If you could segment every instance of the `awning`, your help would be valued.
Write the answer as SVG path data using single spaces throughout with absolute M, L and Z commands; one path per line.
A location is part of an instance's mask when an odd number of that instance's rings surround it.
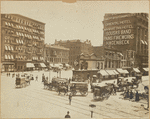
M 146 45 L 148 44 L 146 43 L 148 42 L 144 41 Z
M 41 67 L 45 67 L 47 66 L 43 63 L 40 63 Z
M 26 66 L 27 68 L 32 67 L 32 68 L 35 67 L 33 63 L 27 63 Z
M 10 55 L 8 55 L 8 59 L 11 59 Z
M 120 74 L 115 70 L 112 71 L 117 75 Z
M 10 46 L 8 46 L 8 49 L 11 50 Z
M 109 75 L 105 70 L 101 70 L 97 72 L 99 73 L 103 76 L 108 76 Z
M 13 55 L 11 55 L 11 59 L 14 59 Z
M 50 67 L 54 67 L 54 65 L 52 64 L 50 64 Z
M 137 68 L 133 68 L 134 71 L 138 73 L 140 73 L 139 69 Z
M 142 44 L 145 44 L 143 40 L 141 40 Z
M 5 55 L 5 59 L 8 59 L 8 57 L 9 56 Z
M 66 68 L 67 67 L 71 66 L 69 64 L 65 64 Z
M 53 67 L 59 67 L 59 64 L 54 64 Z
M 124 55 L 122 53 L 118 53 L 122 56 Z
M 9 47 L 5 46 L 5 50 L 8 50 L 8 48 Z
M 119 68 L 119 69 L 116 70 L 120 73 L 126 74 L 129 73 L 127 70 L 123 70 Z
M 149 68 L 143 68 L 144 70 L 148 72 L 149 70 Z
M 106 70 L 106 72 L 110 75 L 117 75 L 112 71 L 114 70 Z
M 12 52 L 14 50 L 12 45 L 11 48 Z

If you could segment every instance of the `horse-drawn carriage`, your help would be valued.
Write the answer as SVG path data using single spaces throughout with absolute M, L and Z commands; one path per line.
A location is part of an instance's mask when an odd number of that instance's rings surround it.
M 79 92 L 80 92 L 81 95 L 87 95 L 88 93 L 88 83 L 86 82 L 70 82 L 70 91 L 72 95 L 76 95 L 78 91 Z
M 112 91 L 112 87 L 113 89 L 112 85 L 110 85 L 106 83 L 102 82 L 104 83 L 95 83 L 91 84 L 93 85 L 93 98 L 96 99 L 108 99 Z
M 68 79 L 64 78 L 53 78 L 51 82 L 48 82 L 48 80 L 44 80 L 44 88 L 49 90 L 56 89 L 54 90 L 58 91 L 58 89 L 61 89 L 59 88 L 64 86 L 67 87 L 68 85 Z
M 128 87 L 133 88 L 138 88 L 138 84 L 140 83 L 140 79 L 139 81 L 136 77 L 128 77 L 126 78 L 122 77 L 118 77 L 117 79 L 118 91 L 123 91 L 125 87 L 126 88 L 130 88 Z
M 31 77 L 27 78 L 27 74 L 20 74 L 22 75 L 18 75 L 16 78 L 16 83 L 15 81 L 16 87 L 16 88 L 18 87 L 22 87 L 20 88 L 25 87 L 30 84 L 30 78 Z

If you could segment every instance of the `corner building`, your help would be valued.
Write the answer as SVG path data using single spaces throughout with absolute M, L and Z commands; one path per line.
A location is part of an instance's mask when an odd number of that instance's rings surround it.
M 45 44 L 44 49 L 44 55 L 45 63 L 49 65 L 52 64 L 60 64 L 60 63 L 64 64 L 68 64 L 69 60 L 69 49 L 67 48 L 65 48 L 61 46 L 51 45 Z
M 44 62 L 43 54 L 43 50 L 45 35 L 45 23 L 43 23 L 33 19 L 17 14 L 1 14 L 1 57 L 2 67 L 2 71 L 23 71 L 27 69 L 29 67 L 28 66 L 33 68 L 35 65 L 36 64 Z M 28 65 L 26 64 L 30 64 L 30 66 Z
M 105 14 L 103 23 L 104 27 L 103 32 L 103 45 L 107 47 L 112 47 L 118 50 L 122 53 L 124 57 L 124 61 L 122 67 L 139 67 L 140 69 L 144 67 L 148 67 L 148 14 L 146 13 L 123 13 L 121 14 Z

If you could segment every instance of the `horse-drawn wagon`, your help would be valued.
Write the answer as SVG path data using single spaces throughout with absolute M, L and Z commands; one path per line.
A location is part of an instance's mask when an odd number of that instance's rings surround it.
M 103 82 L 101 83 L 95 83 L 91 84 L 93 85 L 93 98 L 96 99 L 108 99 L 112 91 L 112 87 L 113 89 L 112 85 L 108 85 L 108 84 Z
M 70 82 L 70 91 L 72 95 L 76 95 L 78 91 L 79 92 L 80 92 L 81 95 L 87 95 L 88 93 L 88 83 L 86 82 Z
M 18 75 L 16 78 L 15 85 L 16 83 L 16 88 L 18 87 L 22 87 L 20 88 L 25 87 L 26 87 L 28 83 L 29 85 L 30 83 L 30 79 L 27 78 L 27 74 L 21 74 L 23 75 Z
M 133 88 L 138 88 L 138 84 L 140 83 L 140 79 L 139 81 L 136 77 L 128 77 L 126 78 L 122 77 L 118 77 L 117 79 L 118 91 L 123 91 L 125 87 L 126 88 L 130 88 L 128 87 Z
M 68 85 L 68 79 L 64 78 L 53 78 L 51 82 L 48 82 L 48 80 L 44 80 L 44 88 L 50 90 L 55 89 L 55 91 L 59 91 L 57 90 L 61 88 L 60 87 L 64 86 L 67 87 Z

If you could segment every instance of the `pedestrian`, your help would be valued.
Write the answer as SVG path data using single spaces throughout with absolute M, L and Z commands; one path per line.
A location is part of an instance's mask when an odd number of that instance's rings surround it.
M 135 100 L 135 101 L 139 101 L 139 95 L 138 91 L 136 91 Z
M 69 104 L 71 105 L 72 96 L 70 92 L 69 99 Z
M 134 98 L 133 97 L 133 93 L 131 89 L 130 94 L 130 99 Z
M 43 73 L 42 75 L 42 82 L 46 81 L 45 80 L 45 77 Z
M 147 98 L 147 100 L 148 104 L 147 102 L 148 106 L 147 104 L 147 109 L 149 109 L 149 88 L 150 87 L 146 86 L 144 88 Z
M 36 77 L 36 81 L 38 81 L 38 74 Z
M 112 83 L 113 89 L 113 95 L 116 95 L 116 91 L 115 80 L 113 84 Z
M 69 116 L 69 110 L 65 116 L 65 118 L 71 118 L 70 114 Z

